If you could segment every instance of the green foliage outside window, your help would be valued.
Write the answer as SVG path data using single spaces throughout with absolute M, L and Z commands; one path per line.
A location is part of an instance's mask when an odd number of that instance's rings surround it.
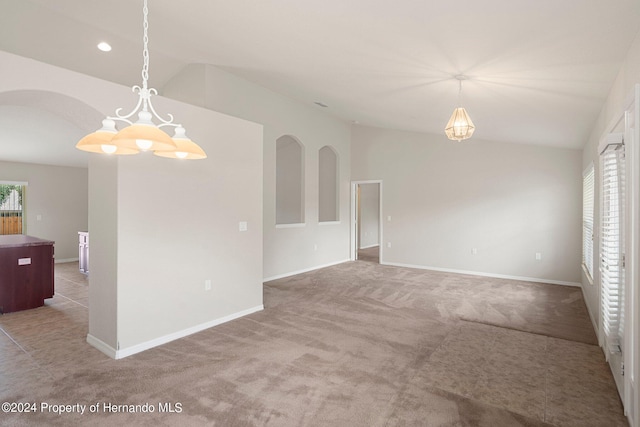
M 23 187 L 22 185 L 6 185 L 0 184 L 0 206 L 7 199 L 14 190 L 18 193 L 18 202 L 20 206 L 22 205 Z

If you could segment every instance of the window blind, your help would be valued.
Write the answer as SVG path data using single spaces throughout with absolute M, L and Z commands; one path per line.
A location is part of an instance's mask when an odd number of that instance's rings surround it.
M 593 247 L 594 215 L 594 167 L 592 163 L 584 172 L 583 177 L 583 257 L 582 262 L 591 280 L 593 277 Z
M 602 292 L 602 311 L 604 332 L 607 347 L 613 351 L 617 351 L 622 344 L 623 330 L 623 323 L 624 255 L 624 198 L 625 182 L 624 159 L 624 145 L 611 145 L 601 154 L 602 164 L 602 204 L 601 227 L 601 244 L 600 265 Z

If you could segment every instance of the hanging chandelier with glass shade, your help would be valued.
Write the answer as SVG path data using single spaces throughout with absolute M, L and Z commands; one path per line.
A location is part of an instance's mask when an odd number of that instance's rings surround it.
M 468 78 L 463 75 L 458 75 L 454 77 L 459 81 L 458 106 L 454 110 L 450 119 L 445 128 L 445 133 L 450 140 L 461 141 L 469 138 L 474 134 L 475 127 L 468 114 L 461 104 L 462 82 Z
M 76 148 L 88 152 L 117 155 L 127 155 L 136 154 L 142 151 L 152 151 L 156 156 L 181 159 L 203 159 L 207 157 L 206 153 L 186 135 L 186 131 L 182 125 L 173 122 L 173 115 L 168 114 L 166 120 L 159 116 L 152 104 L 151 100 L 152 96 L 157 95 L 156 89 L 148 88 L 149 67 L 148 32 L 148 0 L 143 0 L 143 54 L 142 87 L 135 85 L 132 89 L 139 97 L 137 104 L 129 114 L 121 114 L 122 108 L 117 109 L 114 116 L 108 116 L 102 122 L 102 128 L 84 137 L 77 143 Z M 170 137 L 161 127 L 174 127 L 174 136 Z M 116 127 L 116 121 L 128 125 L 119 131 Z M 132 119 L 137 113 L 137 119 L 134 123 Z M 160 123 L 157 126 L 154 120 Z

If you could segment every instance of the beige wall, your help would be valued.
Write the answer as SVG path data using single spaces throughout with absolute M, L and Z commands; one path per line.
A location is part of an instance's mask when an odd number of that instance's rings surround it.
M 314 105 L 306 105 L 277 94 L 210 65 L 194 64 L 185 69 L 163 88 L 163 95 L 263 124 L 264 132 L 264 276 L 266 280 L 341 262 L 349 259 L 349 237 L 350 126 L 342 121 L 335 119 Z M 304 171 L 305 175 L 305 226 L 288 228 L 276 228 L 276 171 L 276 140 L 284 135 L 293 135 L 304 145 L 305 159 Z M 318 201 L 319 184 L 318 175 L 318 152 L 324 145 L 331 145 L 338 155 L 340 176 L 339 215 L 340 223 L 319 224 Z
M 489 142 L 476 139 L 461 143 L 450 142 L 444 136 L 413 133 L 359 126 L 352 128 L 352 178 L 356 180 L 383 179 L 384 263 L 531 279 L 554 283 L 575 284 L 580 281 L 581 225 L 581 151 Z M 536 253 L 541 253 L 542 259 L 536 261 Z
M 81 168 L 53 166 L 12 162 L 0 162 L 0 181 L 19 181 L 28 183 L 26 194 L 26 230 L 28 235 L 55 241 L 55 255 L 57 261 L 72 260 L 78 259 L 78 231 L 87 231 L 88 210 L 87 169 Z

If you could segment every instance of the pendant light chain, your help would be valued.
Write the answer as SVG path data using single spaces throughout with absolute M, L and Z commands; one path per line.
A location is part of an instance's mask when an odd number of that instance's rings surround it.
M 148 4 L 147 0 L 144 0 L 143 5 L 143 65 L 142 72 L 143 86 L 142 91 L 147 92 L 148 90 L 149 67 L 148 32 Z M 147 107 L 148 96 L 143 96 L 144 101 L 143 110 L 147 111 Z

